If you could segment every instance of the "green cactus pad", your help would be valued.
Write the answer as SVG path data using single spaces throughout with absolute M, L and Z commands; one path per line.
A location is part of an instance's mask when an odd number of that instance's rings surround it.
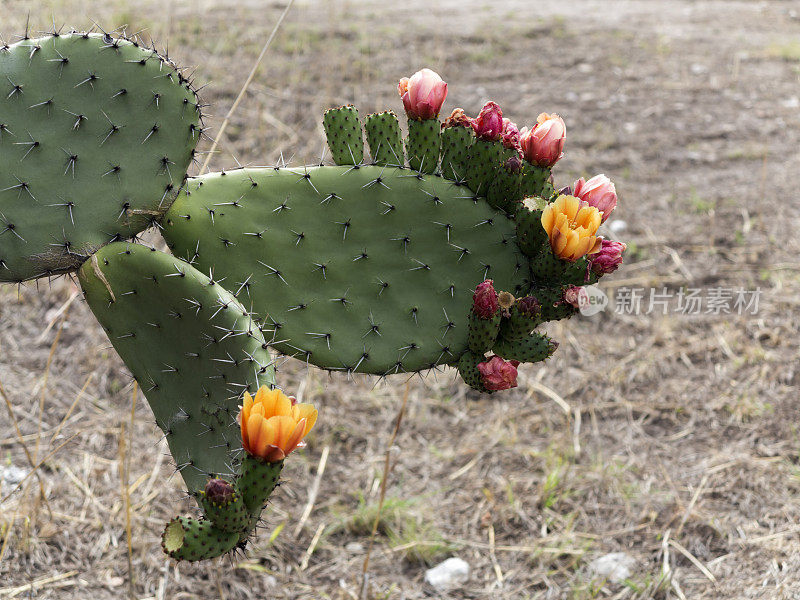
M 89 306 L 105 330 L 111 342 L 139 383 L 150 405 L 158 425 L 165 433 L 171 452 L 190 492 L 195 493 L 203 489 L 209 477 L 237 471 L 235 464 L 241 449 L 240 431 L 235 419 L 243 390 L 253 393 L 261 386 L 274 384 L 274 370 L 263 335 L 232 294 L 184 261 L 137 244 L 117 242 L 101 248 L 79 271 L 79 280 Z
M 401 166 L 405 164 L 403 146 L 399 122 L 395 113 L 391 111 L 387 111 L 368 115 L 365 120 L 365 130 L 373 162 L 379 165 L 390 165 Z
M 518 155 L 516 150 L 504 148 L 501 158 L 501 164 L 487 190 L 487 201 L 490 205 L 511 215 L 515 215 L 522 197 L 520 186 L 521 184 L 522 170 L 511 168 L 506 161 Z
M 457 367 L 459 373 L 466 384 L 470 387 L 480 392 L 491 393 L 483 384 L 483 377 L 476 367 L 480 363 L 487 360 L 482 353 L 475 353 L 468 350 L 460 357 Z
M 494 279 L 495 286 L 519 294 L 529 272 L 527 260 L 514 244 L 514 223 L 481 200 L 474 200 L 464 187 L 438 177 L 428 177 L 402 169 L 363 166 L 358 168 L 328 167 L 301 169 L 246 169 L 192 179 L 163 222 L 163 235 L 176 254 L 187 258 L 204 271 L 212 267 L 231 289 L 240 290 L 239 300 L 265 320 L 264 328 L 275 328 L 274 348 L 326 369 L 382 374 L 426 369 L 436 365 L 454 363 L 467 348 L 468 320 L 474 287 L 488 277 Z
M 517 301 L 509 310 L 509 316 L 503 319 L 501 323 L 499 336 L 507 341 L 515 341 L 522 340 L 528 337 L 533 330 L 542 322 L 541 313 L 541 308 L 532 314 L 523 314 L 519 309 L 519 304 Z
M 468 330 L 468 344 L 469 350 L 477 354 L 481 354 L 490 350 L 494 344 L 499 332 L 501 319 L 499 313 L 490 319 L 485 319 L 481 318 L 473 312 L 470 312 Z
M 277 486 L 282 468 L 284 464 L 283 460 L 271 463 L 267 463 L 248 455 L 243 458 L 241 474 L 239 481 L 239 488 L 242 492 L 244 503 L 249 515 L 248 525 L 240 537 L 240 541 L 245 541 L 251 531 L 255 529 L 263 509 L 269 497 Z
M 359 165 L 363 160 L 363 137 L 357 109 L 351 105 L 333 108 L 326 111 L 323 118 L 323 125 L 334 162 L 338 165 Z
M 549 248 L 549 239 L 541 221 L 542 213 L 547 204 L 543 198 L 535 196 L 524 198 L 515 215 L 516 225 L 517 241 L 520 248 L 526 255 L 532 258 L 538 256 L 545 248 Z
M 564 301 L 564 291 L 569 287 L 565 285 L 552 287 L 538 287 L 534 288 L 530 291 L 530 295 L 535 297 L 540 303 L 542 311 L 542 321 L 553 321 L 571 317 L 577 313 L 578 309 Z
M 531 272 L 536 280 L 555 283 L 560 283 L 563 279 L 566 272 L 571 269 L 574 263 L 569 262 L 554 255 L 548 243 L 544 250 L 531 260 Z
M 523 173 L 521 183 L 521 192 L 524 197 L 538 196 L 548 200 L 554 195 L 554 188 L 550 181 L 551 169 L 546 167 L 541 167 L 525 162 L 524 161 Z
M 485 196 L 489 186 L 501 164 L 503 147 L 501 142 L 476 139 L 469 149 L 467 155 L 466 175 L 467 185 L 476 195 Z
M 468 150 L 475 140 L 474 130 L 470 127 L 456 126 L 446 127 L 441 131 L 441 173 L 443 177 L 456 181 L 466 181 Z
M 72 33 L 25 40 L 0 49 L 0 281 L 17 281 L 76 270 L 93 251 L 110 241 L 132 237 L 149 226 L 166 211 L 181 186 L 201 131 L 198 99 L 190 84 L 171 63 L 151 49 L 140 47 L 130 41 L 99 34 Z
M 441 125 L 437 118 L 421 121 L 408 119 L 408 135 L 406 139 L 406 151 L 408 158 L 408 162 L 411 168 L 422 173 L 429 174 L 434 173 L 438 167 L 440 146 Z
M 232 550 L 239 542 L 239 535 L 234 532 L 227 532 L 215 527 L 211 521 L 178 516 L 167 524 L 163 533 L 161 543 L 164 553 L 176 560 L 196 561 L 205 560 L 218 557 Z
M 548 336 L 534 332 L 527 338 L 520 340 L 511 341 L 504 339 L 498 339 L 493 349 L 494 353 L 506 360 L 517 360 L 523 363 L 532 363 L 542 361 L 550 357 L 557 347 L 557 344 L 551 340 Z

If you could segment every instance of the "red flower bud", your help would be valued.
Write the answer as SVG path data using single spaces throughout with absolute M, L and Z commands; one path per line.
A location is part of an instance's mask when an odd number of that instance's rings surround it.
M 499 304 L 498 295 L 493 287 L 493 280 L 486 280 L 477 286 L 473 295 L 473 312 L 479 317 L 483 319 L 491 319 L 496 315 L 499 309 Z
M 223 505 L 227 504 L 232 501 L 235 493 L 235 489 L 231 483 L 222 479 L 210 479 L 206 485 L 204 491 L 206 498 L 213 503 Z
M 501 134 L 502 143 L 505 148 L 520 150 L 520 133 L 517 125 L 512 122 L 507 118 L 503 118 L 503 128 Z
M 500 139 L 503 129 L 503 122 L 502 111 L 496 103 L 490 101 L 485 104 L 477 118 L 473 120 L 472 124 L 476 134 L 480 138 L 489 141 L 495 141 Z
M 622 264 L 623 260 L 622 255 L 626 248 L 626 244 L 619 242 L 610 240 L 602 239 L 600 250 L 596 253 L 589 256 L 589 265 L 591 270 L 598 275 L 608 274 L 613 272 Z
M 482 376 L 482 383 L 487 390 L 494 391 L 498 391 L 512 388 L 517 386 L 517 367 L 520 363 L 516 360 L 506 361 L 498 356 L 493 356 L 489 361 L 478 363 L 477 368 Z

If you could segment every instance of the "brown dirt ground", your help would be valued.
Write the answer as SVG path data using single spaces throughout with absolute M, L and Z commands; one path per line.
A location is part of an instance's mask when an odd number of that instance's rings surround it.
M 273 541 L 265 530 L 247 554 L 202 565 L 172 565 L 160 552 L 157 538 L 166 519 L 189 508 L 144 400 L 139 397 L 128 455 L 133 565 L 128 567 L 119 444 L 131 418 L 131 378 L 80 299 L 60 313 L 75 288 L 68 279 L 0 289 L 0 377 L 28 449 L 40 459 L 55 451 L 25 487 L 0 505 L 0 598 L 119 598 L 224 598 L 356 598 L 388 441 L 404 394 L 408 391 L 408 409 L 395 445 L 386 508 L 369 567 L 369 598 L 395 599 L 437 596 L 422 583 L 425 565 L 455 554 L 474 568 L 469 584 L 445 598 L 800 598 L 800 443 L 797 426 L 800 263 L 796 230 L 800 209 L 795 176 L 800 165 L 800 6 L 793 2 L 739 1 L 409 2 L 402 8 L 371 0 L 297 3 L 231 124 L 211 167 L 273 163 L 282 154 L 297 164 L 318 159 L 322 146 L 320 112 L 333 103 L 354 102 L 365 112 L 400 105 L 394 87 L 397 78 L 428 64 L 444 75 L 451 88 L 446 110 L 459 104 L 473 114 L 492 97 L 521 125 L 544 110 L 560 112 L 568 124 L 567 154 L 557 170 L 556 181 L 565 186 L 578 176 L 604 172 L 616 181 L 621 199 L 615 217 L 628 223 L 621 237 L 632 245 L 626 267 L 604 281 L 603 288 L 761 288 L 758 315 L 620 315 L 610 311 L 549 328 L 562 345 L 552 362 L 521 368 L 519 389 L 485 398 L 467 391 L 450 370 L 412 378 L 346 380 L 288 360 L 278 372 L 282 386 L 319 405 L 322 418 L 305 451 L 291 457 L 268 517 L 269 529 L 285 525 Z M 283 6 L 270 2 L 144 0 L 137 3 L 59 0 L 38 3 L 4 0 L 0 33 L 8 40 L 22 31 L 28 14 L 33 31 L 58 23 L 146 29 L 181 64 L 193 66 L 218 128 Z M 592 559 L 619 550 L 637 558 L 638 570 L 622 585 L 593 578 L 586 566 Z M 3 406 L 0 439 L 1 465 L 27 466 L 24 449 Z M 295 535 L 324 450 L 330 453 L 312 513 Z

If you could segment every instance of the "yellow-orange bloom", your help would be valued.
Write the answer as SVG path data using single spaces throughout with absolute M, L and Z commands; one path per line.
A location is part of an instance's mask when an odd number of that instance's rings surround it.
M 599 251 L 601 244 L 601 238 L 596 237 L 596 232 L 602 221 L 602 216 L 598 209 L 573 196 L 560 195 L 555 201 L 547 205 L 542 214 L 541 221 L 544 228 L 548 235 L 552 250 L 555 255 L 567 261 L 574 262 L 585 255 Z
M 319 412 L 310 404 L 298 403 L 278 389 L 271 390 L 266 386 L 261 386 L 254 398 L 246 391 L 243 405 L 238 418 L 241 430 L 243 448 L 249 454 L 268 462 L 276 462 L 282 460 L 297 447 L 303 445 L 302 441 L 315 424 Z

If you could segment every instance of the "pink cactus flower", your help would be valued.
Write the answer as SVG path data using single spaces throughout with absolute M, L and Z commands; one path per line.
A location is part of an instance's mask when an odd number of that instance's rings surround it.
M 447 95 L 447 85 L 438 74 L 426 68 L 417 72 L 410 78 L 402 78 L 397 86 L 408 118 L 422 121 L 437 118 Z
M 506 118 L 503 118 L 503 128 L 501 134 L 501 139 L 504 147 L 510 149 L 515 149 L 519 150 L 520 146 L 520 133 L 517 125 Z
M 499 309 L 499 304 L 498 295 L 493 287 L 493 280 L 486 280 L 477 286 L 473 295 L 473 311 L 479 318 L 486 319 L 492 319 L 497 313 Z
M 482 383 L 487 390 L 494 391 L 506 390 L 517 386 L 517 368 L 520 363 L 515 360 L 506 361 L 498 356 L 493 356 L 489 361 L 478 363 L 477 368 L 482 377 Z
M 502 109 L 495 103 L 490 101 L 485 104 L 477 118 L 473 120 L 472 125 L 478 138 L 490 141 L 495 141 L 500 139 L 503 129 L 503 124 Z
M 442 129 L 447 128 L 460 126 L 470 128 L 472 127 L 472 119 L 466 115 L 465 111 L 461 108 L 455 108 L 442 124 Z
M 566 137 L 566 128 L 563 119 L 555 114 L 541 113 L 538 118 L 536 125 L 531 129 L 523 128 L 520 133 L 520 146 L 526 160 L 531 163 L 543 167 L 552 167 L 563 155 L 563 148 Z
M 622 255 L 626 248 L 626 244 L 611 240 L 602 239 L 600 250 L 596 253 L 589 256 L 589 267 L 598 276 L 614 272 L 622 263 L 623 259 Z
M 616 206 L 617 202 L 617 198 L 615 186 L 611 180 L 603 174 L 599 174 L 586 181 L 582 177 L 575 182 L 573 195 L 592 206 L 596 207 L 602 213 L 601 223 L 606 221 Z

